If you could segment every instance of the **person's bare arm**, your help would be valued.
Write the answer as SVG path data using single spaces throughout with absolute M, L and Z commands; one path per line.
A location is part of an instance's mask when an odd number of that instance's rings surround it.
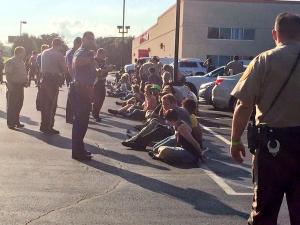
M 253 110 L 253 106 L 244 102 L 238 101 L 237 105 L 234 112 L 232 124 L 231 143 L 230 151 L 233 158 L 236 162 L 241 163 L 243 162 L 243 157 L 247 156 L 246 155 L 245 148 L 242 142 L 241 141 L 241 137 L 246 127 Z
M 201 158 L 202 160 L 202 150 L 199 144 L 192 135 L 189 129 L 186 124 L 183 124 L 179 126 L 177 130 L 178 130 L 179 134 L 183 136 L 189 143 L 191 143 L 198 152 L 200 160 Z

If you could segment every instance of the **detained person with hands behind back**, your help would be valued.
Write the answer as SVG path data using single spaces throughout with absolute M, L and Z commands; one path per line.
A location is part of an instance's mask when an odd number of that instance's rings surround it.
M 289 13 L 282 13 L 277 16 L 272 34 L 277 47 L 260 54 L 252 61 L 231 94 L 238 99 L 233 118 L 230 152 L 233 158 L 237 163 L 242 163 L 246 153 L 245 148 L 241 140 L 242 134 L 246 126 L 255 105 L 256 111 L 257 138 L 252 141 L 256 144 L 255 149 L 255 154 L 253 158 L 253 171 L 254 193 L 252 209 L 248 224 L 253 225 L 276 225 L 279 212 L 284 194 L 286 196 L 290 217 L 291 225 L 300 225 L 300 219 L 300 133 L 300 103 L 299 105 L 300 94 L 300 15 Z

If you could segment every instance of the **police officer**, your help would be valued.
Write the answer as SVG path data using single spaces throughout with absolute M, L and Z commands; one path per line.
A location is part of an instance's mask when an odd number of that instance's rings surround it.
M 89 119 L 92 103 L 93 89 L 93 85 L 95 81 L 97 70 L 96 72 L 96 67 L 93 50 L 96 48 L 96 44 L 94 34 L 91 32 L 85 32 L 82 38 L 82 43 L 80 48 L 75 52 L 73 60 L 73 70 L 75 79 L 74 84 L 75 88 L 71 94 L 72 98 L 71 103 L 73 108 L 74 114 L 73 126 L 72 131 L 72 158 L 78 160 L 89 160 L 92 158 L 91 153 L 85 150 L 83 140 L 88 128 Z
M 14 56 L 8 60 L 5 64 L 5 69 L 7 84 L 7 125 L 9 129 L 21 128 L 25 126 L 20 123 L 19 116 L 23 105 L 24 95 L 24 88 L 27 83 L 27 73 L 24 61 L 25 55 L 26 55 L 24 47 L 15 47 Z
M 245 156 L 245 149 L 241 139 L 242 134 L 247 124 L 249 118 L 252 112 L 253 106 L 256 106 L 256 122 L 259 126 L 258 142 L 256 148 L 253 164 L 254 195 L 253 200 L 252 211 L 249 220 L 249 224 L 254 225 L 276 225 L 278 214 L 285 193 L 289 210 L 291 225 L 300 225 L 300 219 L 300 118 L 300 106 L 299 102 L 300 96 L 300 64 L 299 60 L 300 46 L 300 16 L 295 14 L 287 13 L 282 13 L 277 16 L 272 34 L 276 44 L 275 48 L 262 53 L 253 60 L 248 67 L 232 93 L 238 99 L 233 118 L 231 141 L 231 155 L 235 161 L 242 163 Z
M 66 56 L 65 58 L 69 76 L 70 76 L 70 80 L 73 81 L 74 79 L 74 74 L 72 70 L 72 65 L 74 54 L 81 45 L 81 37 L 76 37 L 73 42 L 73 48 L 72 48 L 66 52 Z M 66 110 L 66 122 L 72 124 L 73 122 L 73 116 L 74 116 L 71 103 L 71 97 L 70 95 L 71 91 L 69 91 L 67 99 Z M 70 87 L 70 89 L 74 88 L 73 84 L 71 82 Z
M 64 56 L 61 51 L 63 46 L 62 40 L 56 37 L 52 42 L 52 47 L 46 50 L 42 53 L 41 60 L 41 67 L 42 79 L 40 87 L 41 109 L 41 122 L 40 131 L 46 134 L 59 134 L 59 131 L 54 129 L 54 119 L 56 112 L 58 95 L 59 91 L 59 87 L 62 83 L 64 78 L 64 74 L 67 72 L 67 68 L 65 64 Z
M 225 67 L 225 73 L 226 75 L 230 75 L 229 73 L 230 69 L 232 72 L 231 76 L 232 75 L 238 74 L 244 71 L 244 68 L 242 64 L 239 60 L 239 56 L 234 56 L 234 57 L 233 61 L 229 62 Z
M 106 91 L 105 85 L 106 81 L 107 72 L 106 57 L 105 51 L 103 48 L 99 48 L 96 53 L 95 59 L 96 63 L 96 67 L 100 70 L 98 70 L 97 75 L 94 86 L 94 97 L 93 108 L 92 112 L 94 119 L 98 122 L 102 121 L 101 120 L 99 116 L 100 111 L 103 105 L 105 99 Z

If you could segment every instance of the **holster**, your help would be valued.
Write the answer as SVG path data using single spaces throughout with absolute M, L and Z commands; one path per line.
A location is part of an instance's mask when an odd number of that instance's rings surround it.
M 255 123 L 254 121 L 250 121 L 248 124 L 247 130 L 247 134 L 248 148 L 250 152 L 250 153 L 254 155 L 257 148 L 258 148 L 259 144 L 259 128 Z

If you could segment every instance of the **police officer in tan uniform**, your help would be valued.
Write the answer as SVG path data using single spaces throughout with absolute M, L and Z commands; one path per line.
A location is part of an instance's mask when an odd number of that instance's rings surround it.
M 238 99 L 233 118 L 231 141 L 231 155 L 235 161 L 242 163 L 245 156 L 245 147 L 241 141 L 241 137 L 255 105 L 256 109 L 256 123 L 258 126 L 258 136 L 255 154 L 253 161 L 253 170 L 254 194 L 251 214 L 248 222 L 252 225 L 276 225 L 278 214 L 285 193 L 289 210 L 291 225 L 300 225 L 300 219 L 300 106 L 299 102 L 300 96 L 300 24 L 300 16 L 295 14 L 287 13 L 282 13 L 277 16 L 272 34 L 276 44 L 275 48 L 262 53 L 253 60 L 248 67 L 232 93 Z
M 15 48 L 14 52 L 14 56 L 8 60 L 5 64 L 5 71 L 7 83 L 7 125 L 9 129 L 21 128 L 25 126 L 20 123 L 19 116 L 23 105 L 24 97 L 24 88 L 28 81 L 27 77 L 27 73 L 24 61 L 25 55 L 26 55 L 24 47 L 19 46 Z

